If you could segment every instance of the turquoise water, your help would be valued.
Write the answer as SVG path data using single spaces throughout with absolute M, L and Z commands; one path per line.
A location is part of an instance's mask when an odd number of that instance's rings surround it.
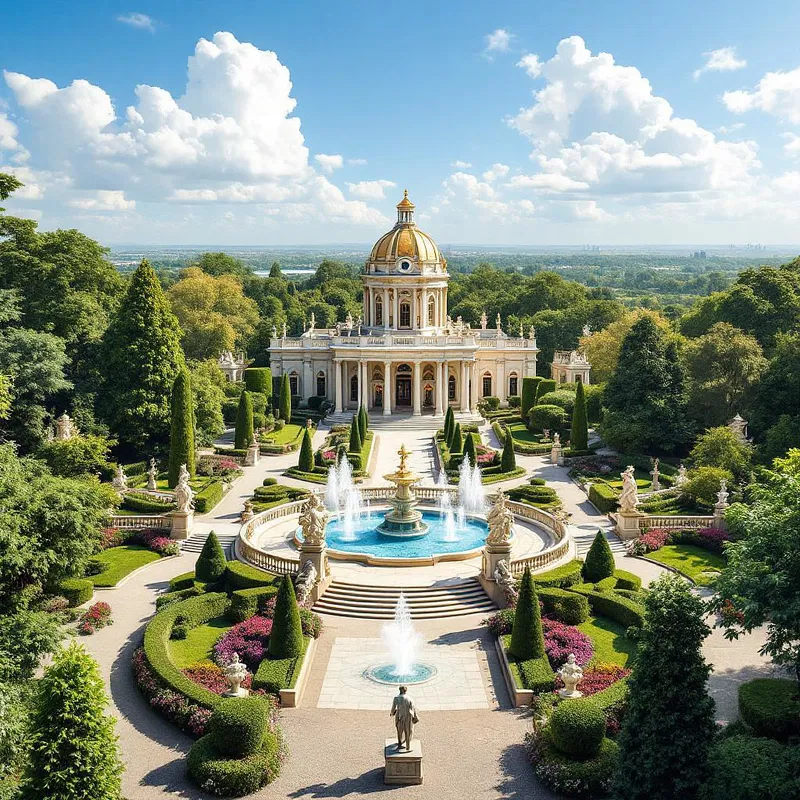
M 339 551 L 357 553 L 363 553 L 386 558 L 428 558 L 434 555 L 464 552 L 481 548 L 485 542 L 488 531 L 486 523 L 480 520 L 467 518 L 463 527 L 456 531 L 457 540 L 452 542 L 445 540 L 445 520 L 437 511 L 423 512 L 423 520 L 430 528 L 428 534 L 420 538 L 407 540 L 395 539 L 382 535 L 374 529 L 382 521 L 384 510 L 361 518 L 354 526 L 354 541 L 343 539 L 344 535 L 341 522 L 335 519 L 329 522 L 326 531 L 326 538 L 329 548 Z
M 416 684 L 425 682 L 436 676 L 437 671 L 434 666 L 423 663 L 414 663 L 411 668 L 411 673 L 401 674 L 396 671 L 396 667 L 391 664 L 382 665 L 369 668 L 363 672 L 364 677 L 377 683 L 394 684 L 402 683 L 405 684 Z

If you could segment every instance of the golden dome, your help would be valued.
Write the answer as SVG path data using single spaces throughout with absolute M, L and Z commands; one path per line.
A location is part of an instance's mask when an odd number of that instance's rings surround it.
M 395 206 L 399 209 L 414 209 L 415 207 L 413 203 L 408 199 L 408 191 L 407 188 L 404 192 L 404 196 L 402 200 Z

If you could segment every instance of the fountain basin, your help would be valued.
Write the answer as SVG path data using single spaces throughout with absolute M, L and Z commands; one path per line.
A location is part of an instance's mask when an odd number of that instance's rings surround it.
M 391 685 L 405 684 L 411 685 L 424 683 L 436 677 L 438 673 L 437 669 L 432 665 L 415 661 L 408 673 L 398 673 L 395 664 L 382 664 L 367 668 L 362 674 L 365 678 L 376 683 Z

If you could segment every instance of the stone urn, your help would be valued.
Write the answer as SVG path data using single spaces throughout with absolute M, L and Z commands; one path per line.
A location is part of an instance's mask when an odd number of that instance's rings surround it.
M 223 696 L 228 697 L 245 697 L 249 695 L 249 690 L 240 686 L 249 674 L 245 664 L 239 660 L 238 654 L 234 653 L 232 661 L 224 669 L 225 676 L 230 688 Z
M 576 662 L 575 654 L 570 654 L 565 663 L 558 672 L 558 673 L 565 687 L 559 690 L 559 695 L 565 699 L 582 697 L 582 693 L 576 688 L 583 676 L 582 668 Z

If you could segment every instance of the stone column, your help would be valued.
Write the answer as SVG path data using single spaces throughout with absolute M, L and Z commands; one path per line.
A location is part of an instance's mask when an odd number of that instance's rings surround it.
M 383 361 L 384 375 L 384 383 L 383 406 L 383 415 L 387 416 L 391 415 L 391 384 L 391 361 Z
M 501 587 L 497 585 L 494 574 L 500 561 L 506 561 L 510 565 L 512 548 L 510 543 L 503 543 L 499 544 L 485 544 L 482 553 L 482 567 L 480 580 L 484 588 L 497 605 L 503 607 L 507 605 L 508 601 Z
M 359 399 L 362 395 L 362 377 L 361 362 L 356 360 L 357 393 L 356 403 L 358 403 Z M 350 381 L 348 380 L 348 407 L 351 411 L 352 409 L 351 405 L 352 403 L 349 386 Z
M 388 365 L 388 371 L 385 375 L 385 393 L 386 401 L 388 404 L 390 415 L 394 404 L 394 393 L 395 389 L 394 384 L 394 377 L 392 367 L 392 362 L 385 362 L 385 365 Z
M 383 292 L 383 324 L 384 328 L 389 328 L 390 309 L 389 300 L 389 291 L 388 287 L 384 287 Z
M 449 366 L 446 360 L 441 364 L 440 375 L 442 382 L 443 411 L 446 412 L 449 405 Z
M 361 368 L 361 403 L 368 411 L 369 407 L 369 389 L 370 383 L 368 377 L 368 363 L 365 359 L 360 362 Z
M 399 293 L 398 288 L 396 285 L 393 290 L 393 304 L 394 308 L 393 317 L 393 328 L 397 330 L 399 327 Z
M 640 521 L 645 515 L 637 511 L 624 512 L 620 511 L 615 514 L 615 531 L 622 540 L 629 540 L 637 538 L 640 533 Z
M 493 393 L 500 399 L 501 403 L 505 402 L 507 399 L 507 382 L 505 374 L 505 359 L 498 359 L 496 362 L 496 379 L 497 385 Z
M 477 362 L 472 362 L 469 372 L 471 377 L 470 384 L 470 409 L 473 413 L 477 413 L 478 395 L 479 397 L 478 383 L 479 379 L 478 372 L 478 366 Z
M 298 393 L 306 400 L 315 393 L 313 367 L 310 354 L 304 361 L 303 368 L 303 383 L 302 390 Z
M 421 311 L 420 316 L 421 328 L 426 328 L 428 325 L 428 317 L 427 313 L 428 299 L 428 290 L 424 288 L 421 294 Z
M 314 603 L 320 598 L 331 582 L 330 570 L 328 562 L 327 547 L 324 541 L 319 545 L 308 545 L 304 543 L 299 547 L 301 568 L 306 562 L 310 560 L 314 566 L 317 574 L 317 578 L 309 596 L 309 600 Z
M 416 416 L 421 414 L 421 364 L 419 361 L 415 361 L 413 367 L 413 384 L 412 391 L 413 413 Z
M 342 363 L 340 359 L 335 359 L 334 362 L 335 397 L 335 413 L 338 414 L 342 413 L 343 409 L 342 402 Z
M 460 375 L 460 390 L 461 412 L 464 413 L 469 413 L 469 390 L 467 374 L 467 364 L 463 359 L 460 363 L 461 368 Z
M 193 511 L 176 511 L 169 512 L 171 524 L 170 538 L 174 540 L 183 540 L 188 538 L 191 532 L 193 525 Z
M 439 416 L 444 414 L 443 403 L 443 389 L 441 377 L 442 373 L 441 364 L 437 363 L 435 373 L 435 414 Z

